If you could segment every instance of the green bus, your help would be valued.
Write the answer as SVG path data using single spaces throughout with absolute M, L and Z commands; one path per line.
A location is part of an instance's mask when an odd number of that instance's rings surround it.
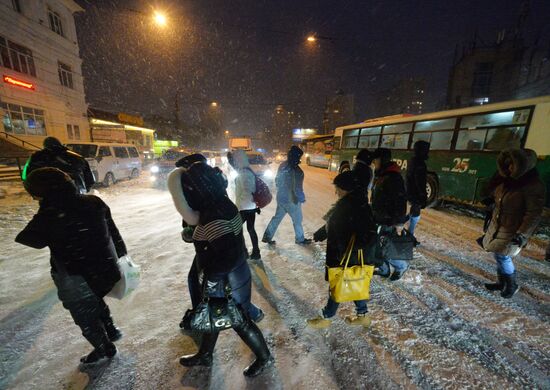
M 481 193 L 496 170 L 496 159 L 500 151 L 507 148 L 532 148 L 537 154 L 539 159 L 537 167 L 550 195 L 550 96 L 498 103 L 411 116 L 396 116 L 372 119 L 356 124 L 336 128 L 334 136 L 334 148 L 328 170 L 339 171 L 350 169 L 354 162 L 354 157 L 361 148 L 372 150 L 378 147 L 392 148 L 392 157 L 403 170 L 407 170 L 407 160 L 412 156 L 412 148 L 415 141 L 422 140 L 430 142 L 430 157 L 427 163 L 429 172 L 427 188 L 430 206 L 434 204 L 440 199 L 477 204 L 481 199 Z M 550 206 L 549 195 L 546 206 Z

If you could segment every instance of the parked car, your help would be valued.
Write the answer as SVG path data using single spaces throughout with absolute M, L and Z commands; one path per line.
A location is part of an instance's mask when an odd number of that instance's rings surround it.
M 164 151 L 161 157 L 157 158 L 155 162 L 151 165 L 149 169 L 151 174 L 150 179 L 155 187 L 164 187 L 166 184 L 166 180 L 168 175 L 171 171 L 175 169 L 175 164 L 178 160 L 191 154 L 190 152 L 184 149 L 180 148 L 172 148 Z
M 115 183 L 120 179 L 129 178 L 131 179 L 139 177 L 142 169 L 142 160 L 136 147 L 131 144 L 92 142 L 74 142 L 65 145 L 70 149 L 86 158 L 95 177 L 97 182 L 102 184 L 107 187 Z

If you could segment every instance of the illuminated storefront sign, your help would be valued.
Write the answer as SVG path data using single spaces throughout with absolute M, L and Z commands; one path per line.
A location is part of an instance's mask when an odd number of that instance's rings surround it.
M 31 90 L 35 90 L 35 88 L 34 84 L 20 80 L 17 79 L 10 76 L 4 75 L 3 78 L 4 82 L 8 83 L 9 84 Z

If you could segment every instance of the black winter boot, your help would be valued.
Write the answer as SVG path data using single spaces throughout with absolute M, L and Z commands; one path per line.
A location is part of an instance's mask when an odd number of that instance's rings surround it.
M 513 274 L 507 275 L 503 275 L 504 281 L 504 288 L 501 294 L 502 297 L 507 299 L 512 298 L 519 289 L 519 287 L 516 282 L 516 273 L 514 272 Z
M 241 328 L 235 329 L 235 330 L 241 338 L 254 353 L 256 356 L 256 360 L 242 372 L 246 377 L 255 377 L 264 371 L 264 369 L 271 365 L 274 360 L 269 350 L 262 333 L 255 323 L 249 321 Z
M 497 274 L 498 279 L 496 283 L 485 283 L 485 288 L 490 291 L 502 291 L 504 287 L 505 284 L 504 279 L 504 275 L 503 275 L 500 273 Z
M 202 337 L 201 344 L 199 350 L 196 354 L 192 355 L 186 355 L 181 357 L 179 361 L 181 365 L 186 367 L 199 366 L 205 366 L 209 367 L 212 365 L 213 357 L 213 353 L 219 334 L 218 332 L 214 333 L 204 333 Z
M 108 306 L 102 298 L 100 304 L 102 312 L 100 318 L 102 322 L 108 337 L 111 342 L 115 342 L 121 339 L 123 335 L 122 331 L 114 325 L 113 319 L 110 314 L 110 310 Z
M 95 349 L 88 355 L 81 358 L 80 361 L 83 365 L 89 365 L 97 363 L 105 358 L 111 358 L 115 356 L 117 352 L 116 346 L 111 342 L 109 340 L 106 334 L 103 330 L 101 327 L 101 331 L 89 332 L 83 332 L 83 336 L 90 342 Z

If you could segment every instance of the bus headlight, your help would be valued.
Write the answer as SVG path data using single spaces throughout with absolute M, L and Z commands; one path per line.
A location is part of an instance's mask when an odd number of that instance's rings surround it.
M 154 165 L 150 168 L 150 172 L 153 173 L 158 173 L 159 171 L 159 167 L 155 165 Z
M 267 169 L 266 172 L 265 170 L 263 176 L 267 179 L 269 179 L 273 178 L 274 174 L 272 170 L 271 169 Z

